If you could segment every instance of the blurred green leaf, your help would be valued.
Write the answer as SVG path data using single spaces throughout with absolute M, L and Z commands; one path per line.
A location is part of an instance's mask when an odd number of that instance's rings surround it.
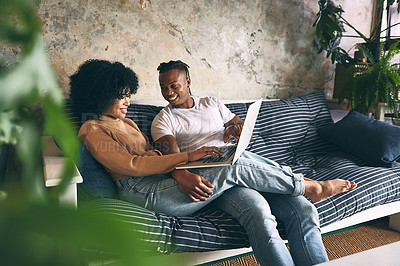
M 44 127 L 45 133 L 53 137 L 61 149 L 66 159 L 62 175 L 61 176 L 62 180 L 58 187 L 61 193 L 64 191 L 70 182 L 71 177 L 75 174 L 75 167 L 78 163 L 77 159 L 79 148 L 79 142 L 72 124 L 67 118 L 63 109 L 62 105 L 56 103 L 50 98 L 45 98 L 42 103 L 44 112 L 46 116 Z
M 120 265 L 178 265 L 164 256 L 150 256 L 143 253 L 141 247 L 143 243 L 131 224 L 124 224 L 112 217 L 96 214 L 87 209 L 76 210 L 58 205 L 58 194 L 65 190 L 75 172 L 75 166 L 79 149 L 79 143 L 74 130 L 63 109 L 63 92 L 58 86 L 55 74 L 48 60 L 40 32 L 40 23 L 35 14 L 34 6 L 37 1 L 23 0 L 0 0 L 0 43 L 18 47 L 20 53 L 17 61 L 8 69 L 0 68 L 0 144 L 5 143 L 13 144 L 20 168 L 17 172 L 17 176 L 11 176 L 14 185 L 0 190 L 0 239 L 0 265 L 86 265 L 91 258 L 97 259 L 105 255 Z M 66 158 L 60 185 L 51 189 L 45 188 L 42 157 L 43 145 L 42 140 L 43 134 L 54 138 Z M 88 253 L 94 253 L 94 257 L 87 257 Z
M 177 265 L 162 257 L 146 254 L 140 251 L 143 244 L 138 240 L 140 237 L 129 224 L 122 223 L 109 216 L 91 212 L 85 209 L 79 211 L 64 209 L 54 206 L 46 206 L 33 204 L 25 205 L 17 200 L 0 202 L 0 213 L 8 213 L 8 216 L 0 216 L 0 233 L 5 241 L 0 241 L 0 255 L 3 265 L 76 265 L 85 259 L 80 255 L 74 256 L 73 250 L 80 252 L 85 249 L 88 254 L 96 252 L 112 259 L 118 259 L 121 265 Z M 73 252 L 62 254 L 64 252 Z
M 40 97 L 50 97 L 59 104 L 61 104 L 63 98 L 63 94 L 56 81 L 53 70 L 47 59 L 40 34 L 38 33 L 35 39 L 35 44 L 31 53 L 22 58 L 13 68 L 4 73 L 0 77 L 0 111 L 12 109 L 22 105 L 26 105 L 30 103 L 32 92 L 33 94 L 36 90 Z
M 14 111 L 2 111 L 4 112 L 0 112 L 0 145 L 4 143 L 9 144 L 14 144 L 14 146 L 17 142 L 18 137 L 20 134 L 22 130 L 21 126 L 17 123 L 17 116 Z

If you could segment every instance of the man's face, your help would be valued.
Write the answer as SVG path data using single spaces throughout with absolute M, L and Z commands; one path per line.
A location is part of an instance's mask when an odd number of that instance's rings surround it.
M 189 88 L 191 83 L 190 78 L 186 76 L 186 72 L 182 70 L 173 69 L 164 73 L 160 73 L 159 77 L 159 81 L 161 89 L 161 92 L 164 98 L 173 106 L 179 108 L 191 108 L 193 105 L 193 101 L 190 96 L 190 92 Z

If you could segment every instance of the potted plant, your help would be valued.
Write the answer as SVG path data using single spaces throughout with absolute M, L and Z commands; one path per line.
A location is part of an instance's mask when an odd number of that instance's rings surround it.
M 86 257 L 83 251 L 100 250 L 107 254 L 113 254 L 113 265 L 177 265 L 166 257 L 149 256 L 139 250 L 142 243 L 137 240 L 138 236 L 132 229 L 131 225 L 123 224 L 109 217 L 96 215 L 83 209 L 77 210 L 70 209 L 65 206 L 57 206 L 57 195 L 46 188 L 44 184 L 41 136 L 44 132 L 54 137 L 63 148 L 64 155 L 67 159 L 64 166 L 63 181 L 56 189 L 64 190 L 72 176 L 79 146 L 75 131 L 64 113 L 62 102 L 63 95 L 46 54 L 45 46 L 41 39 L 40 22 L 36 16 L 34 1 L 17 0 L 13 1 L 0 1 L 0 45 L 16 45 L 21 51 L 18 61 L 10 67 L 0 68 L 0 158 L 15 161 L 20 168 L 11 173 L 2 171 L 7 181 L 7 186 L 0 181 L 0 250 L 1 265 L 84 265 Z M 3 144 L 12 146 L 15 153 L 15 158 L 5 151 Z M 41 106 L 42 117 L 38 117 L 37 112 L 31 112 L 33 107 Z M 69 255 L 60 258 L 61 249 Z M 0 53 L 0 66 L 3 59 Z M 0 176 L 2 182 L 4 177 Z
M 314 45 L 317 49 L 318 53 L 325 51 L 327 52 L 327 58 L 331 57 L 332 64 L 336 62 L 340 63 L 346 66 L 352 63 L 356 63 L 355 59 L 349 55 L 347 51 L 340 47 L 341 39 L 345 37 L 350 38 L 357 38 L 361 40 L 372 50 L 369 45 L 375 45 L 378 56 L 381 39 L 380 34 L 390 28 L 399 24 L 399 23 L 394 24 L 385 29 L 380 30 L 381 24 L 381 17 L 384 0 L 380 0 L 378 5 L 379 11 L 379 17 L 375 25 L 372 30 L 370 37 L 366 37 L 363 33 L 358 30 L 341 15 L 344 11 L 340 5 L 336 6 L 332 0 L 319 0 L 319 10 L 316 15 L 316 19 L 313 25 L 316 30 L 316 35 L 314 39 Z M 345 35 L 345 25 L 349 27 L 355 31 L 356 35 Z M 396 0 L 387 0 L 387 7 L 393 4 Z
M 398 117 L 400 104 L 399 102 L 400 80 L 400 68 L 398 63 L 393 63 L 392 60 L 396 55 L 400 54 L 399 41 L 390 46 L 387 52 L 384 51 L 382 42 L 380 49 L 380 60 L 376 62 L 370 50 L 363 45 L 357 44 L 357 48 L 361 51 L 366 59 L 365 61 L 351 66 L 344 71 L 338 80 L 339 84 L 342 88 L 339 98 L 339 103 L 346 99 L 353 109 L 361 113 L 366 114 L 370 112 L 377 112 L 379 103 L 385 103 L 387 108 L 393 111 L 394 117 Z

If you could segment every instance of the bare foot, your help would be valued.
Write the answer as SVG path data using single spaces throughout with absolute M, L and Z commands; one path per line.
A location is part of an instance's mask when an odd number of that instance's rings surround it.
M 338 179 L 331 180 L 325 181 L 317 181 L 305 178 L 305 195 L 309 197 L 313 202 L 318 202 L 328 197 L 354 189 L 357 186 L 355 182 L 351 182 L 346 180 Z

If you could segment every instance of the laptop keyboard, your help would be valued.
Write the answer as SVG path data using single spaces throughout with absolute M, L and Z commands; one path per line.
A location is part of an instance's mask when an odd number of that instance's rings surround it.
M 224 153 L 222 156 L 215 158 L 217 157 L 209 157 L 204 160 L 203 163 L 221 162 L 225 162 L 225 161 L 229 160 L 230 156 L 234 153 L 237 147 L 238 146 L 228 146 L 224 147 L 218 147 L 225 152 Z

